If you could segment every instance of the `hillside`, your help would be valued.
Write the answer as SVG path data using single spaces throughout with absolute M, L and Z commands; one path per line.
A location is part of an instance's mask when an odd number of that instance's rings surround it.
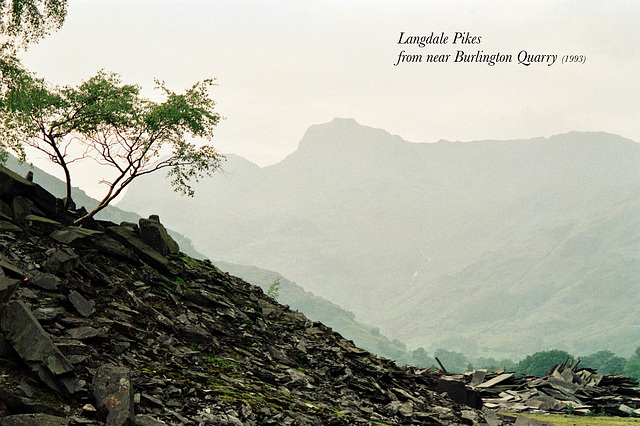
M 640 339 L 640 317 L 637 310 L 640 278 L 640 217 L 637 213 L 640 193 L 640 144 L 606 133 L 572 133 L 530 140 L 414 143 L 348 119 L 338 119 L 308 128 L 296 151 L 274 166 L 260 168 L 233 155 L 225 165 L 228 174 L 200 182 L 194 199 L 177 199 L 160 179 L 135 182 L 119 206 L 145 215 L 157 210 L 169 226 L 188 236 L 207 257 L 278 271 L 308 290 L 355 313 L 357 319 L 379 327 L 383 334 L 405 342 L 411 348 L 446 348 L 474 356 L 516 357 L 553 347 L 576 353 L 588 353 L 606 348 L 622 355 L 631 355 Z M 163 194 L 166 207 L 175 202 L 190 213 L 188 221 L 179 209 L 164 208 L 147 194 Z
M 355 320 L 355 315 L 351 312 L 341 308 L 337 305 L 332 303 L 305 290 L 300 286 L 275 272 L 249 266 L 232 264 L 220 261 L 215 261 L 215 265 L 223 271 L 241 278 L 249 283 L 260 287 L 267 293 L 271 285 L 277 280 L 279 287 L 277 301 L 303 313 L 310 319 L 321 322 L 342 335 L 352 340 L 360 347 L 380 356 L 394 360 L 399 364 L 414 364 L 410 354 L 400 342 L 393 342 L 380 333 L 379 329 L 373 327 Z
M 260 288 L 224 273 L 209 262 L 194 259 L 180 252 L 156 215 L 133 224 L 118 225 L 108 221 L 89 222 L 82 229 L 71 225 L 78 214 L 57 211 L 57 198 L 40 186 L 5 169 L 0 171 L 0 361 L 0 425 L 35 425 L 52 426 L 91 424 L 126 425 L 206 424 L 225 425 L 468 424 L 484 423 L 482 411 L 459 405 L 436 391 L 438 376 L 425 369 L 401 368 L 358 347 L 320 322 L 315 322 L 266 296 Z

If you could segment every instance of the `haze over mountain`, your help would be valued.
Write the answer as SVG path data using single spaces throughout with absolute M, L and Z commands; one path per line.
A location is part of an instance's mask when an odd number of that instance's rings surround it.
M 190 238 L 198 250 L 215 259 L 278 271 L 308 290 L 356 313 L 358 319 L 379 327 L 383 333 L 415 347 L 456 349 L 469 355 L 518 356 L 552 348 L 581 353 L 605 349 L 629 356 L 640 342 L 640 144 L 606 133 L 572 133 L 531 140 L 412 143 L 379 129 L 363 126 L 350 119 L 339 119 L 309 128 L 296 151 L 274 166 L 262 168 L 231 154 L 224 166 L 227 172 L 199 182 L 194 199 L 183 198 L 168 190 L 169 183 L 155 176 L 136 179 L 118 206 L 144 215 L 158 213 L 166 225 Z

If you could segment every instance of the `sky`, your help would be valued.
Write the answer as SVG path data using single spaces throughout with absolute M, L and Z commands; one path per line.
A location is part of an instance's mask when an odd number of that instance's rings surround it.
M 223 118 L 211 143 L 222 152 L 238 154 L 262 166 L 276 163 L 295 150 L 308 126 L 331 121 L 334 117 L 355 118 L 360 124 L 381 128 L 412 142 L 460 141 L 546 137 L 571 131 L 607 131 L 640 142 L 640 4 L 637 0 L 497 1 L 465 0 L 443 1 L 294 1 L 272 0 L 249 1 L 177 0 L 69 0 L 68 14 L 63 27 L 21 55 L 25 66 L 56 85 L 77 84 L 103 69 L 121 74 L 123 82 L 141 85 L 144 96 L 155 98 L 154 78 L 162 80 L 177 93 L 208 77 L 218 79 L 211 93 Z M 511 55 L 512 61 L 489 65 L 485 62 L 454 62 L 459 50 L 467 54 Z M 549 56 L 527 66 L 517 63 L 522 51 L 528 55 L 557 55 L 555 62 L 549 66 Z M 431 34 L 448 36 L 447 44 L 403 43 Z M 402 51 L 409 56 L 422 55 L 423 62 L 402 62 L 395 66 Z M 428 55 L 450 55 L 448 62 L 427 62 Z M 470 43 L 475 36 L 479 44 L 452 42 L 457 32 Z M 563 63 L 564 55 L 575 55 L 581 62 Z

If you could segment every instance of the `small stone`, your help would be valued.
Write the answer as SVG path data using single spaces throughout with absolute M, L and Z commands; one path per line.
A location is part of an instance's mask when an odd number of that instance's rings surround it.
M 97 413 L 97 409 L 91 404 L 86 404 L 82 407 L 82 411 L 84 415 L 93 415 Z
M 95 302 L 87 300 L 86 298 L 76 291 L 74 290 L 69 294 L 68 299 L 72 304 L 79 314 L 86 318 L 88 318 L 93 312 L 95 306 Z
M 67 334 L 73 339 L 82 340 L 93 338 L 99 334 L 98 330 L 92 327 L 88 326 L 83 326 L 85 327 L 80 327 L 72 329 L 67 330 Z
M 168 424 L 164 422 L 156 419 L 148 415 L 141 415 L 143 414 L 135 416 L 134 425 L 137 426 L 165 426 Z
M 58 289 L 58 286 L 62 281 L 56 276 L 52 274 L 46 274 L 38 274 L 32 278 L 29 279 L 29 284 L 34 285 L 42 289 L 50 291 L 54 291 Z

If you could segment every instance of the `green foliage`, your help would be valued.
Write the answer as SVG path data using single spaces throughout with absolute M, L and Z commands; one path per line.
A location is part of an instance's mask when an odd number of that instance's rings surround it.
M 194 138 L 210 139 L 221 116 L 214 111 L 215 102 L 208 96 L 208 89 L 215 84 L 211 78 L 198 83 L 180 95 L 168 89 L 164 83 L 156 82 L 165 99 L 162 103 L 141 98 L 139 86 L 122 84 L 119 75 L 102 71 L 76 87 L 51 85 L 23 69 L 17 64 L 4 67 L 11 76 L 4 91 L 0 93 L 0 135 L 4 145 L 0 147 L 20 153 L 23 144 L 36 148 L 46 154 L 52 162 L 61 166 L 65 174 L 67 189 L 67 199 L 71 200 L 71 177 L 68 166 L 72 162 L 89 159 L 110 169 L 113 179 L 100 181 L 108 186 L 105 196 L 93 210 L 75 223 L 78 224 L 102 210 L 136 177 L 166 168 L 176 191 L 192 196 L 191 182 L 216 171 L 224 157 L 209 145 L 197 146 L 184 138 L 188 135 Z
M 435 364 L 435 360 L 427 354 L 424 348 L 420 347 L 419 348 L 411 352 L 412 360 L 411 364 L 418 367 L 427 367 Z
M 11 44 L 16 44 L 26 46 L 27 43 L 36 42 L 49 33 L 58 29 L 61 27 L 66 17 L 67 5 L 67 0 L 0 0 L 0 34 L 10 37 Z
M 513 360 L 506 358 L 498 360 L 492 357 L 480 357 L 473 360 L 477 368 L 486 369 L 489 371 L 494 371 L 504 367 L 508 371 L 516 371 L 516 364 Z
M 635 378 L 640 381 L 640 346 L 638 346 L 635 351 L 635 354 L 630 357 L 627 362 L 622 373 L 626 376 Z
M 469 361 L 464 354 L 453 351 L 449 351 L 445 349 L 440 348 L 435 351 L 434 356 L 438 358 L 444 366 L 448 372 L 462 373 L 468 370 L 469 365 Z
M 281 287 L 280 278 L 278 277 L 270 284 L 267 290 L 267 295 L 275 300 L 277 300 L 279 296 L 280 288 Z
M 558 350 L 537 352 L 528 356 L 517 364 L 516 371 L 519 374 L 527 374 L 537 376 L 545 376 L 546 372 L 556 365 L 564 363 L 571 355 L 564 351 Z
M 623 375 L 627 376 L 628 377 L 632 377 L 637 379 L 640 380 L 640 359 L 636 358 L 630 358 L 625 366 L 623 370 Z
M 616 356 L 612 351 L 604 350 L 581 358 L 581 366 L 591 368 L 597 370 L 597 372 L 604 375 L 623 374 L 627 361 L 624 357 Z

